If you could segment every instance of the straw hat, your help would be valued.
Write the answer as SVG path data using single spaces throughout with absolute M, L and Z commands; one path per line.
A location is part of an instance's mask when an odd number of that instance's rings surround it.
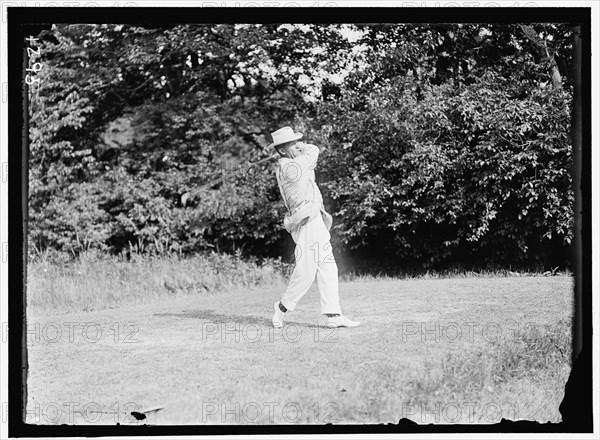
M 303 137 L 303 133 L 295 133 L 291 127 L 287 126 L 276 131 L 271 133 L 273 141 L 269 146 L 269 148 L 278 146 L 282 144 L 300 139 Z

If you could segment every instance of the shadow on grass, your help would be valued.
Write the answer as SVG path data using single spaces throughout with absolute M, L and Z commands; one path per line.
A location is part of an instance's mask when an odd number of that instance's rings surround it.
M 260 317 L 243 315 L 228 315 L 214 312 L 213 310 L 185 310 L 180 313 L 160 313 L 154 314 L 154 316 L 161 317 L 172 317 L 188 319 L 195 319 L 207 321 L 214 323 L 222 324 L 233 323 L 245 325 L 253 324 L 256 325 L 271 327 L 272 323 L 270 319 L 264 317 Z M 292 325 L 309 328 L 316 328 L 321 326 L 314 322 L 313 323 L 290 321 L 286 320 L 284 325 Z

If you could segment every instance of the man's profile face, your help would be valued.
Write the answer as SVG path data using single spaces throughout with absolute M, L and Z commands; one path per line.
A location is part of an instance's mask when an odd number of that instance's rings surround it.
M 292 142 L 286 146 L 282 146 L 285 148 L 281 148 L 281 152 L 283 156 L 290 158 L 294 158 L 304 154 L 304 146 L 301 142 L 297 141 Z

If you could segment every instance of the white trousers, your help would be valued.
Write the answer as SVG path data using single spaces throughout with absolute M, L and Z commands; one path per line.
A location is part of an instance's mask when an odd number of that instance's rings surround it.
M 323 221 L 322 216 L 319 215 L 305 225 L 297 229 L 292 236 L 296 244 L 295 253 L 296 264 L 287 288 L 280 301 L 287 310 L 293 311 L 301 298 L 308 292 L 316 277 L 320 298 L 321 314 L 342 314 L 339 303 L 338 280 L 338 268 L 332 252 L 330 241 L 330 235 Z

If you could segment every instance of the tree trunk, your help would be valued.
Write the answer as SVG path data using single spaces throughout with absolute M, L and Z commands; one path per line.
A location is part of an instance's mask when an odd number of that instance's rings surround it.
M 532 26 L 528 25 L 519 24 L 519 26 L 526 37 L 531 41 L 541 57 L 550 62 L 551 70 L 550 74 L 551 76 L 553 87 L 556 89 L 562 89 L 562 78 L 556 62 L 553 55 L 549 51 L 546 42 L 540 38 Z

